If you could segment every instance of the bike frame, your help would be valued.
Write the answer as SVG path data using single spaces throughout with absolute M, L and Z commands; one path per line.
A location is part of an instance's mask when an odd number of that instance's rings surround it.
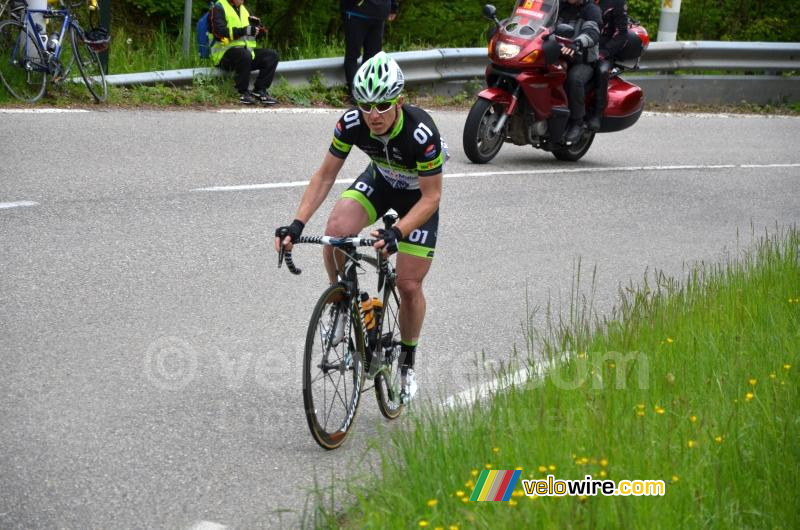
M 31 56 L 27 52 L 28 41 L 35 41 L 35 46 L 47 57 L 52 57 L 60 61 L 64 41 L 64 37 L 68 28 L 75 26 L 77 31 L 81 28 L 74 23 L 76 19 L 71 13 L 69 9 L 53 9 L 48 7 L 47 9 L 26 9 L 25 15 L 23 19 L 23 26 L 29 36 L 36 35 L 35 39 L 27 38 L 25 45 L 26 56 Z M 33 18 L 33 14 L 42 14 L 44 19 L 62 19 L 62 24 L 59 33 L 59 43 L 54 52 L 48 51 L 46 47 L 47 41 L 49 34 L 42 34 L 37 31 L 37 24 Z M 44 65 L 40 65 L 43 71 L 51 74 L 50 63 Z M 44 42 L 40 39 L 44 36 Z

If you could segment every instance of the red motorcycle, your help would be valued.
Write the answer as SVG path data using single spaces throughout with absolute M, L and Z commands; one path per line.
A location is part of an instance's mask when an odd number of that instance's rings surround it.
M 559 0 L 526 0 L 518 2 L 511 17 L 501 22 L 497 19 L 495 6 L 484 5 L 483 14 L 497 24 L 488 46 L 490 62 L 486 70 L 487 89 L 480 92 L 468 115 L 463 132 L 463 147 L 468 158 L 475 163 L 487 163 L 496 156 L 505 141 L 552 152 L 558 160 L 577 161 L 589 150 L 596 133 L 584 127 L 580 140 L 567 145 L 563 139 L 570 113 L 564 88 L 568 65 L 561 55 L 561 48 L 571 43 L 575 28 L 566 24 L 557 24 Z M 638 68 L 638 55 L 633 62 L 614 64 L 609 79 L 607 104 L 599 132 L 612 132 L 628 128 L 638 120 L 644 107 L 644 97 L 641 88 L 626 81 L 618 75 L 625 70 Z M 633 38 L 639 40 L 639 56 L 649 42 L 646 31 L 638 25 L 632 28 Z M 587 93 L 586 102 L 589 109 L 594 103 L 593 89 Z

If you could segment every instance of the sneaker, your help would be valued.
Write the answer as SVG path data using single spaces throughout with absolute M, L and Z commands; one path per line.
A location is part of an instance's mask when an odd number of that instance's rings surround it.
M 345 308 L 341 307 L 337 307 L 333 306 L 332 312 L 335 316 L 336 320 L 332 325 L 328 333 L 329 335 L 329 342 L 328 346 L 332 348 L 338 345 L 343 341 L 345 333 L 345 329 L 347 322 L 347 312 Z
M 239 102 L 244 105 L 252 105 L 256 103 L 256 97 L 252 93 L 248 92 L 240 92 Z
M 401 367 L 401 387 L 400 400 L 402 404 L 408 404 L 414 397 L 417 391 L 417 384 L 415 372 L 413 368 Z
M 583 130 L 583 126 L 581 122 L 577 121 L 573 121 L 569 124 L 564 140 L 567 145 L 573 144 L 579 141 L 581 137 Z
M 267 105 L 274 105 L 279 102 L 274 98 L 265 90 L 259 90 L 252 93 L 262 104 Z

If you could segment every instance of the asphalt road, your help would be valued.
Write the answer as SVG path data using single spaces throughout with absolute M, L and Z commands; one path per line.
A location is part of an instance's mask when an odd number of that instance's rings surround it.
M 300 278 L 276 268 L 271 232 L 291 220 L 306 181 L 325 152 L 338 111 L 268 113 L 127 111 L 32 114 L 0 112 L 0 416 L 0 528 L 210 528 L 212 523 L 237 528 L 297 526 L 313 485 L 341 484 L 341 479 L 376 460 L 368 445 L 385 425 L 371 396 L 363 401 L 352 438 L 338 451 L 324 452 L 309 438 L 300 394 L 303 337 L 313 303 L 325 284 L 317 248 L 297 249 L 296 262 L 306 270 Z M 490 165 L 470 165 L 460 148 L 465 111 L 432 112 L 452 150 L 444 188 L 437 256 L 427 281 L 428 311 L 418 358 L 421 399 L 436 402 L 472 386 L 484 373 L 475 361 L 483 353 L 489 365 L 508 359 L 513 348 L 525 352 L 526 306 L 566 305 L 578 261 L 586 279 L 596 269 L 596 306 L 602 314 L 612 306 L 619 285 L 641 280 L 646 269 L 681 275 L 688 263 L 725 259 L 767 229 L 787 226 L 800 220 L 800 119 L 783 117 L 646 115 L 630 130 L 599 136 L 586 157 L 577 164 L 560 163 L 547 153 L 507 144 Z M 354 178 L 367 161 L 360 153 L 347 162 L 341 178 Z M 321 232 L 332 198 L 306 228 L 307 235 Z M 542 310 L 531 317 L 541 327 Z

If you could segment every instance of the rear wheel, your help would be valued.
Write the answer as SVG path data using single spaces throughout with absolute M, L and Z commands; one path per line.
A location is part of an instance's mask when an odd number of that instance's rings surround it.
M 347 301 L 344 287 L 335 284 L 325 291 L 314 308 L 306 337 L 303 374 L 303 394 L 306 417 L 312 436 L 319 445 L 326 449 L 335 449 L 345 441 L 354 421 L 364 380 L 363 360 L 364 356 L 364 334 L 356 307 Z M 340 318 L 344 318 L 344 333 L 340 340 L 332 340 L 336 334 L 335 329 Z
M 20 100 L 28 102 L 34 102 L 41 98 L 45 93 L 47 78 L 47 59 L 43 52 L 33 40 L 39 37 L 29 30 L 21 23 L 15 20 L 8 20 L 0 23 L 0 76 L 5 87 L 12 96 Z
M 479 97 L 471 108 L 466 120 L 463 133 L 463 145 L 465 153 L 470 160 L 475 163 L 487 163 L 495 157 L 501 148 L 506 138 L 507 122 L 497 134 L 493 130 L 504 112 L 503 106 Z
M 589 149 L 592 143 L 596 133 L 587 129 L 584 129 L 579 141 L 569 146 L 559 145 L 554 147 L 552 150 L 553 155 L 559 160 L 566 161 L 576 161 L 583 157 Z
M 73 25 L 70 31 L 74 57 L 87 88 L 97 102 L 103 102 L 107 99 L 108 93 L 107 83 L 104 71 L 97 52 L 86 43 L 83 38 L 83 31 L 79 28 Z
M 375 385 L 376 395 L 380 411 L 387 419 L 396 419 L 402 411 L 403 405 L 400 400 L 401 381 L 400 376 L 400 333 L 398 321 L 399 307 L 399 299 L 393 282 L 387 281 L 384 291 L 383 306 L 380 331 L 372 362 L 382 362 L 382 367 L 375 378 Z

